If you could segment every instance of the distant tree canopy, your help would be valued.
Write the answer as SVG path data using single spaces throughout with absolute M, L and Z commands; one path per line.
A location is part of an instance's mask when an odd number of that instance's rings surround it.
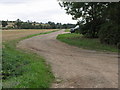
M 80 33 L 81 33 L 85 36 L 89 38 L 95 38 L 99 37 L 99 38 L 102 43 L 113 44 L 118 45 L 116 44 L 120 43 L 120 29 L 119 31 L 120 27 L 120 2 L 102 2 L 104 3 L 98 2 L 87 2 L 89 3 L 81 2 L 62 2 L 60 1 L 59 3 L 61 7 L 63 7 L 66 11 L 66 13 L 72 15 L 72 18 L 78 20 L 78 21 L 77 25 L 78 23 L 80 26 Z
M 22 20 L 18 19 L 15 21 L 2 21 L 2 27 L 4 27 L 8 25 L 7 22 L 12 23 L 13 24 L 14 22 L 14 25 L 10 27 L 11 30 L 11 28 L 16 29 L 67 29 L 72 28 L 76 26 L 75 24 L 68 24 L 56 23 L 49 21 L 47 22 L 49 23 L 40 23 L 33 21 L 35 22 L 32 22 L 28 20 L 27 22 L 23 22 Z M 8 28 L 8 29 L 9 29 L 9 28 Z
M 19 30 L 21 28 L 22 22 L 20 19 L 17 19 L 15 23 L 15 25 Z
M 2 27 L 6 27 L 8 25 L 7 21 L 2 21 Z

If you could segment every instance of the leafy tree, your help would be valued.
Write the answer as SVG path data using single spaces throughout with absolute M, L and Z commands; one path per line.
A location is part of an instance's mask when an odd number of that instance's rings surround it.
M 2 27 L 6 27 L 8 25 L 7 21 L 2 21 Z
M 20 28 L 23 29 L 34 29 L 36 27 L 33 25 L 31 24 L 33 23 L 25 22 L 21 24 Z
M 56 26 L 57 29 L 61 29 L 62 28 L 62 24 L 61 23 L 57 23 Z
M 15 24 L 18 30 L 19 28 L 20 30 L 22 23 L 23 22 L 19 19 L 17 19 L 15 23 Z
M 56 29 L 56 26 L 54 22 L 49 21 L 48 23 L 51 27 L 52 29 Z
M 119 43 L 120 45 L 120 24 L 119 26 L 120 22 L 120 2 L 112 3 L 114 2 L 103 2 L 105 3 L 97 2 L 87 2 L 89 3 L 83 2 L 59 2 L 60 6 L 64 8 L 65 9 L 67 14 L 71 14 L 73 19 L 79 20 L 78 21 L 77 25 L 78 24 L 79 24 L 81 29 L 80 28 L 80 33 L 81 33 L 87 37 L 92 38 L 99 37 L 99 38 L 102 43 L 113 44 L 117 45 Z
M 104 11 L 107 7 L 106 7 L 108 3 L 104 3 L 94 2 L 95 3 L 91 2 L 87 3 L 83 2 L 64 2 L 60 3 L 61 6 L 65 8 L 67 14 L 71 14 L 73 17 L 71 18 L 76 19 L 77 19 L 81 21 L 82 21 L 82 25 L 83 23 L 86 28 L 85 29 L 83 28 L 81 29 L 86 30 L 85 32 L 83 31 L 85 33 L 81 33 L 84 34 L 88 37 L 93 38 L 98 37 L 99 27 L 99 25 L 103 23 L 105 21 L 102 19 L 102 15 Z
M 62 27 L 62 28 L 67 29 L 67 24 L 63 24 Z
M 120 2 L 118 3 L 109 3 L 108 8 L 107 7 L 106 12 L 104 16 L 104 19 L 106 19 L 106 22 L 102 25 L 99 33 L 99 37 L 101 42 L 104 43 L 115 45 L 120 45 L 120 29 L 119 31 L 120 27 L 120 4 L 119 6 L 120 3 Z

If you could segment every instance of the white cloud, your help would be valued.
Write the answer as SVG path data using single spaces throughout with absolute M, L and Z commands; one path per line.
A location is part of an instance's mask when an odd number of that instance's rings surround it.
M 31 21 L 46 22 L 51 21 L 65 23 L 76 23 L 76 21 L 74 20 L 72 20 L 72 16 L 70 15 L 68 15 L 64 12 L 66 12 L 63 8 L 62 10 L 57 1 L 58 0 L 1 0 L 0 3 L 0 10 L 1 14 L 0 16 L 0 20 L 15 20 L 19 18 L 20 19 L 24 21 L 31 20 Z

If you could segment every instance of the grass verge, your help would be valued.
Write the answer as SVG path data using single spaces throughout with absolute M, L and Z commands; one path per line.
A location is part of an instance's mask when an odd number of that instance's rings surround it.
M 65 32 L 70 32 L 70 29 L 65 29 Z
M 37 55 L 37 54 L 30 52 L 32 53 L 25 52 L 21 50 L 16 49 L 16 44 L 21 40 L 29 38 L 35 36 L 45 34 L 47 34 L 55 31 L 49 31 L 51 32 L 47 32 L 38 34 L 30 35 L 26 37 L 21 38 L 19 39 L 6 42 L 3 43 L 4 47 L 2 53 L 2 68 L 3 84 L 3 88 L 49 88 L 54 79 L 54 76 L 51 71 L 50 66 L 45 63 L 45 59 L 44 58 Z
M 68 44 L 76 46 L 81 48 L 95 50 L 101 51 L 105 51 L 118 52 L 118 51 L 117 47 L 103 44 L 102 45 L 98 39 L 94 39 L 84 38 L 82 35 L 74 33 L 70 34 L 72 33 L 67 33 L 69 34 L 61 34 L 57 36 L 57 39 Z

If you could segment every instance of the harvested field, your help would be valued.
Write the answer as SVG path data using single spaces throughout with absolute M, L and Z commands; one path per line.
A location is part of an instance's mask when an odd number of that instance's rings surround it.
M 4 42 L 5 41 L 17 39 L 23 37 L 33 34 L 41 33 L 51 31 L 53 31 L 53 29 L 47 29 L 49 30 L 43 29 L 31 29 L 25 30 L 27 29 L 23 29 L 21 30 L 3 30 L 2 33 L 2 41 Z

